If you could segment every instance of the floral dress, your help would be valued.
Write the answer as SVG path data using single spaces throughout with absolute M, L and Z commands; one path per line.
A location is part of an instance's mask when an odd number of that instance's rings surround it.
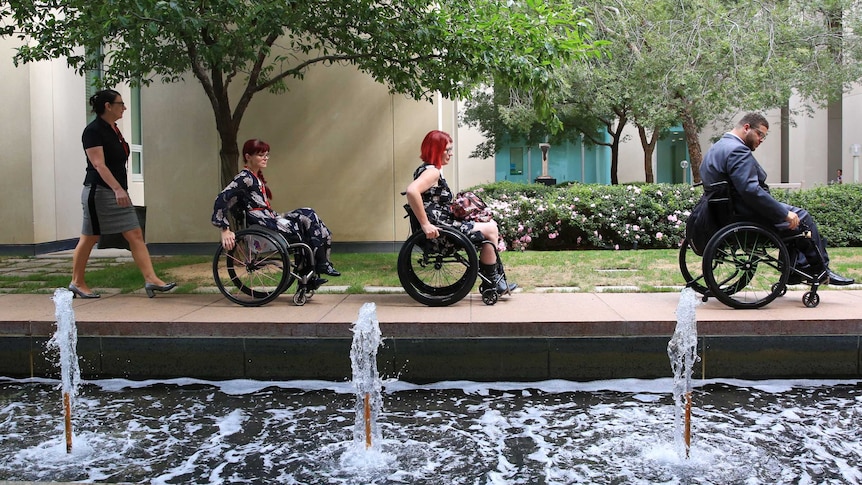
M 435 225 L 443 225 L 457 228 L 461 232 L 469 236 L 474 230 L 474 223 L 470 221 L 456 220 L 453 215 L 449 207 L 454 197 L 443 175 L 441 170 L 437 183 L 424 192 L 422 194 L 423 205 L 427 215 L 429 222 Z M 426 169 L 434 165 L 424 164 L 415 170 L 413 177 L 415 181 Z
M 215 199 L 212 221 L 213 225 L 222 228 L 230 228 L 228 217 L 232 208 L 238 204 L 245 211 L 247 224 L 257 224 L 282 233 L 290 240 L 299 240 L 309 245 L 315 251 L 315 261 L 319 262 L 328 261 L 332 240 L 331 233 L 313 209 L 305 207 L 284 213 L 278 213 L 273 210 L 267 197 L 264 184 L 254 173 L 244 168 L 221 192 Z

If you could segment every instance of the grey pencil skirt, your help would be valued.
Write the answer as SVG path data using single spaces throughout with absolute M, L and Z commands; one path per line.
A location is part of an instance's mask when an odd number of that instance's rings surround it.
M 85 185 L 82 192 L 83 221 L 81 234 L 89 235 L 116 234 L 139 228 L 140 224 L 134 206 L 120 207 L 117 203 L 114 193 L 111 189 L 97 185 L 91 186 Z

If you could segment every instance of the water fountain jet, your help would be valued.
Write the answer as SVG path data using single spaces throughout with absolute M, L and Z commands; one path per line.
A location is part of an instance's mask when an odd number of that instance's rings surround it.
M 77 343 L 77 332 L 72 304 L 73 293 L 65 289 L 57 288 L 52 298 L 55 304 L 55 315 L 57 328 L 54 334 L 47 344 L 47 348 L 57 350 L 59 354 L 59 365 L 61 373 L 61 384 L 63 399 L 66 450 L 67 454 L 72 452 L 72 424 L 71 417 L 72 403 L 80 383 L 80 370 L 76 351 Z
M 376 421 L 382 407 L 381 386 L 376 360 L 378 348 L 382 345 L 381 333 L 376 315 L 376 305 L 372 303 L 365 303 L 360 310 L 358 318 L 351 328 L 354 333 L 350 355 L 351 359 L 353 383 L 357 398 L 356 403 L 356 417 L 354 427 L 354 443 L 360 443 L 364 441 L 366 449 L 372 447 L 373 443 L 381 437 Z
M 695 307 L 699 304 L 698 295 L 690 287 L 682 290 L 676 313 L 677 317 L 677 324 L 673 335 L 668 344 L 667 350 L 674 376 L 673 381 L 675 434 L 674 441 L 677 454 L 688 459 L 690 455 L 691 437 L 691 404 L 693 366 L 699 359 L 697 352 L 697 332 Z

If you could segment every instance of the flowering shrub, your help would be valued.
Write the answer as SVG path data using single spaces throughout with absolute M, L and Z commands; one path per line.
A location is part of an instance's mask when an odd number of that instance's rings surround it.
M 506 181 L 470 188 L 482 197 L 493 212 L 507 247 L 517 250 L 608 249 L 652 249 L 677 247 L 685 234 L 685 222 L 692 208 L 702 195 L 702 188 L 684 184 L 656 184 L 600 185 L 575 183 L 550 187 L 539 184 L 518 184 Z M 862 186 L 845 185 L 790 192 L 779 191 L 776 196 L 780 200 L 808 209 L 832 245 L 862 245 Z M 856 214 L 848 218 L 848 209 L 852 207 Z M 838 196 L 834 190 L 847 192 Z
M 772 194 L 776 199 L 794 206 L 805 208 L 813 217 L 823 237 L 827 239 L 829 246 L 838 247 L 857 247 L 862 246 L 862 184 L 840 184 L 842 185 L 821 186 L 810 189 L 794 191 L 782 190 L 773 190 Z

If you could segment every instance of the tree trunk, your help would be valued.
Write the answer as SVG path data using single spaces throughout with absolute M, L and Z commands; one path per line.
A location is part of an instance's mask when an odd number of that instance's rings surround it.
M 699 140 L 699 131 L 692 115 L 687 105 L 683 114 L 683 126 L 689 153 L 689 161 L 692 172 L 692 179 L 694 184 L 701 183 L 700 172 L 700 168 L 703 156 Z
M 608 125 L 608 131 L 612 138 L 611 149 L 611 157 L 612 155 L 610 172 L 611 178 L 611 185 L 618 185 L 619 183 L 618 177 L 619 157 L 619 147 L 623 129 L 627 121 L 627 116 L 623 113 L 618 113 L 618 119 L 616 129 L 612 130 L 610 125 Z
M 220 187 L 225 187 L 230 183 L 239 171 L 239 165 L 240 151 L 237 138 L 242 113 L 239 113 L 236 118 L 230 114 L 229 105 L 229 100 L 225 94 L 219 96 L 217 107 L 214 110 L 216 122 L 216 126 L 220 141 L 220 148 L 219 152 L 220 160 Z
M 237 130 L 220 130 L 219 131 L 221 147 L 219 152 L 220 160 L 220 187 L 225 187 L 230 183 L 239 171 L 238 158 L 239 160 L 239 148 L 237 142 Z
M 659 130 L 654 127 L 651 138 L 647 141 L 646 129 L 642 126 L 637 124 L 640 139 L 644 153 L 644 163 L 645 183 L 654 183 L 654 175 L 652 163 L 653 155 L 657 141 Z

